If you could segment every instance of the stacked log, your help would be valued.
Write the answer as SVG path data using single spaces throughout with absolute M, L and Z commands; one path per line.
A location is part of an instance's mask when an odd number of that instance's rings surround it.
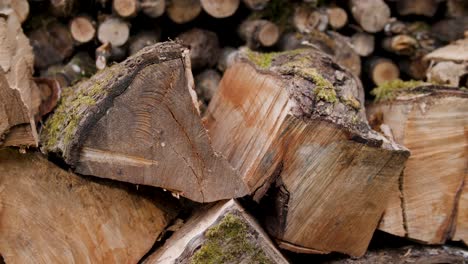
M 322 263 L 414 263 L 464 263 L 467 252 L 444 243 L 464 247 L 468 241 L 467 129 L 468 125 L 468 4 L 459 0 L 370 0 L 328 1 L 306 0 L 109 0 L 88 1 L 64 0 L 5 0 L 0 2 L 0 263 Z M 346 255 L 316 256 L 336 252 Z M 387 238 L 379 242 L 380 234 Z

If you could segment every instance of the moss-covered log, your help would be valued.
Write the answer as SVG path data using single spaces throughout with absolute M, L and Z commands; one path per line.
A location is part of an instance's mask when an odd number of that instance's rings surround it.
M 376 88 L 374 92 L 379 100 L 368 108 L 368 115 L 372 126 L 376 129 L 380 130 L 388 137 L 409 148 L 412 154 L 403 172 L 394 187 L 394 195 L 390 202 L 380 225 L 380 229 L 392 234 L 406 237 L 426 243 L 433 244 L 442 244 L 449 239 L 468 241 L 468 202 L 468 195 L 466 189 L 468 165 L 468 139 L 467 135 L 468 121 L 468 92 L 462 89 L 430 85 L 419 82 L 398 82 Z
M 225 264 L 244 263 L 283 264 L 289 263 L 276 248 L 257 222 L 242 207 L 239 203 L 234 200 L 226 201 L 205 208 L 189 219 L 187 223 L 179 230 L 160 248 L 143 263 L 148 264 L 165 263 L 210 264 L 221 263 Z
M 152 185 L 170 190 L 176 195 L 180 195 L 199 202 L 206 202 L 242 196 L 246 194 L 246 188 L 225 159 L 214 152 L 210 144 L 209 138 L 200 118 L 193 83 L 188 50 L 173 42 L 168 42 L 147 47 L 123 62 L 99 72 L 90 79 L 79 83 L 63 92 L 64 96 L 54 113 L 46 122 L 41 137 L 42 151 L 59 153 L 65 161 L 82 174 L 108 178 L 140 184 Z
M 247 184 L 255 199 L 259 200 L 268 191 L 261 203 L 266 210 L 266 226 L 271 235 L 276 238 L 280 246 L 289 250 L 307 253 L 338 251 L 357 256 L 364 254 L 365 250 L 383 212 L 391 192 L 390 188 L 397 180 L 410 152 L 370 129 L 365 116 L 363 90 L 359 81 L 354 75 L 334 62 L 330 57 L 314 49 L 303 49 L 279 53 L 261 54 L 246 50 L 241 52 L 237 61 L 225 72 L 218 91 L 213 98 L 205 116 L 208 129 L 212 137 L 214 148 L 225 155 Z
M 176 204 L 166 195 L 143 196 L 134 189 L 115 182 L 105 181 L 93 181 L 83 178 L 61 169 L 37 153 L 21 154 L 16 150 L 5 149 L 0 152 L 0 221 L 1 225 L 0 240 L 0 252 L 6 263 L 137 263 L 152 246 L 165 227 L 177 213 Z

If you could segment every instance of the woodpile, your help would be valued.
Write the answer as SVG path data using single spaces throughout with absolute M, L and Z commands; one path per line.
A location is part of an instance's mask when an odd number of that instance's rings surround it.
M 468 263 L 468 4 L 460 0 L 350 0 L 344 1 L 288 0 L 1 0 L 0 5 L 0 263 L 347 263 Z

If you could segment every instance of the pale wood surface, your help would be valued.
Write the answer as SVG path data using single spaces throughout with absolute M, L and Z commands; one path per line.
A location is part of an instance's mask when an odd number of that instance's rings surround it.
M 173 0 L 168 3 L 166 11 L 169 18 L 174 22 L 180 24 L 186 23 L 193 20 L 201 13 L 202 9 L 201 5 L 199 0 Z
M 464 200 L 462 192 L 463 184 L 467 171 L 467 151 L 468 142 L 467 138 L 468 112 L 467 95 L 461 91 L 455 94 L 437 94 L 437 88 L 429 88 L 427 93 L 422 92 L 419 96 L 413 94 L 408 96 L 401 95 L 399 100 L 372 105 L 369 109 L 369 117 L 372 121 L 376 116 L 381 116 L 381 123 L 390 127 L 393 136 L 396 141 L 408 147 L 412 154 L 402 175 L 400 181 L 399 197 L 394 197 L 383 219 L 380 228 L 387 232 L 431 244 L 440 244 L 452 238 L 454 230 L 457 234 L 466 234 L 466 227 L 462 222 L 465 217 Z M 399 220 L 403 212 L 403 223 Z M 461 223 L 457 224 L 457 214 Z M 401 232 L 402 225 L 406 232 Z M 463 239 L 462 235 L 455 239 Z M 401 210 L 395 210 L 399 205 Z
M 175 216 L 176 211 L 161 205 L 158 201 L 148 197 L 139 196 L 135 191 L 116 183 L 104 182 L 94 182 L 65 171 L 48 161 L 39 154 L 19 154 L 17 150 L 1 150 L 0 155 L 0 252 L 7 263 L 137 263 L 151 247 L 170 220 Z

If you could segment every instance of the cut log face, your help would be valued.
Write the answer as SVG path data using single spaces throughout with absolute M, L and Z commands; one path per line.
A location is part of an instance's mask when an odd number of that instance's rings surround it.
M 0 16 L 0 146 L 37 146 L 38 139 L 34 117 L 39 111 L 41 101 L 39 91 L 32 79 L 34 59 L 33 53 L 29 41 L 23 33 L 20 22 L 14 13 L 6 18 Z
M 403 144 L 409 148 L 412 154 L 399 181 L 399 187 L 393 187 L 397 190 L 383 218 L 380 229 L 392 234 L 403 236 L 429 244 L 442 244 L 453 237 L 453 232 L 460 235 L 455 239 L 466 241 L 467 228 L 465 223 L 467 210 L 463 189 L 463 183 L 467 175 L 467 153 L 468 139 L 466 135 L 468 123 L 468 93 L 454 88 L 450 89 L 434 86 L 421 86 L 399 93 L 394 100 L 377 103 L 368 108 L 369 119 L 376 128 L 387 127 L 388 135 L 394 138 L 396 142 Z M 460 225 L 456 224 L 458 215 L 459 219 Z
M 266 226 L 271 235 L 277 239 L 281 247 L 289 250 L 306 253 L 338 251 L 356 256 L 364 254 L 370 239 L 384 210 L 391 193 L 390 189 L 397 180 L 409 153 L 370 129 L 365 118 L 363 92 L 360 82 L 349 72 L 332 61 L 329 56 L 311 48 L 280 53 L 262 54 L 244 50 L 237 62 L 225 72 L 217 94 L 213 98 L 205 116 L 208 129 L 212 137 L 215 149 L 223 153 L 243 178 L 257 201 L 263 196 L 271 184 L 269 194 L 261 202 L 269 214 L 266 218 Z
M 167 13 L 170 19 L 174 22 L 180 24 L 186 23 L 196 18 L 201 12 L 202 8 L 199 0 L 173 0 L 168 2 L 167 9 Z
M 225 202 L 221 202 L 206 208 L 190 218 L 188 222 L 179 230 L 159 249 L 144 262 L 145 264 L 168 263 L 239 263 L 240 259 L 243 263 L 269 263 L 286 264 L 288 262 L 275 247 L 267 235 L 253 217 L 252 217 L 244 210 L 240 204 L 233 200 Z
M 65 161 L 82 174 L 108 178 L 134 183 L 161 187 L 198 202 L 206 202 L 243 196 L 247 191 L 242 181 L 224 158 L 215 153 L 211 147 L 209 138 L 199 116 L 191 71 L 188 51 L 179 44 L 168 42 L 147 47 L 125 61 L 100 72 L 87 81 L 78 84 L 64 93 L 70 93 L 64 98 L 52 117 L 47 120 L 42 136 L 42 151 L 61 153 Z
M 1 150 L 0 155 L 0 181 L 1 185 L 0 198 L 1 203 L 0 212 L 0 252 L 7 263 L 137 263 L 152 246 L 164 228 L 177 212 L 172 209 L 161 206 L 157 200 L 140 196 L 120 184 L 93 182 L 65 171 L 54 165 L 38 154 L 21 154 L 13 150 Z
M 73 39 L 79 43 L 85 43 L 90 42 L 94 38 L 96 31 L 94 24 L 95 24 L 93 20 L 90 18 L 86 16 L 78 16 L 74 18 L 73 18 L 71 22 L 70 23 L 70 32 Z
M 206 11 L 205 12 L 212 16 L 216 18 L 223 18 L 231 16 L 236 12 L 239 6 L 240 2 L 240 0 L 200 0 L 202 8 Z
M 368 32 L 373 33 L 381 31 L 389 20 L 391 13 L 390 9 L 386 3 L 382 0 L 350 0 L 350 5 L 353 16 L 359 24 L 364 30 Z

